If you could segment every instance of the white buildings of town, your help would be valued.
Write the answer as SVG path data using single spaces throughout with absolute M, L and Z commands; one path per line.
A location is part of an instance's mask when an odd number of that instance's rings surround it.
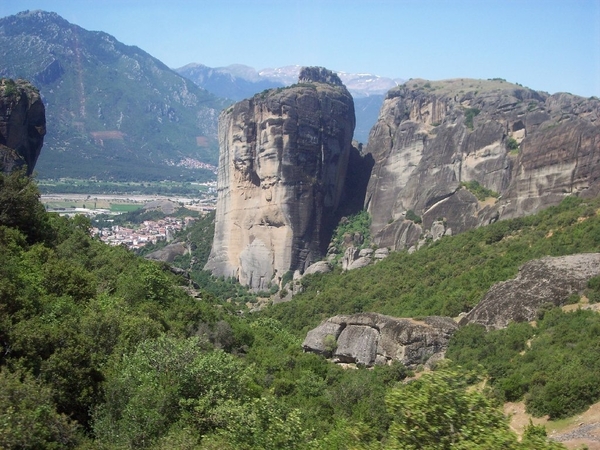
M 125 245 L 131 249 L 138 249 L 150 243 L 156 243 L 157 241 L 164 240 L 170 241 L 176 232 L 182 230 L 191 222 L 196 219 L 189 217 L 181 218 L 166 217 L 157 221 L 145 221 L 138 227 L 134 229 L 116 225 L 100 229 L 94 227 L 92 231 L 93 235 L 99 236 L 102 241 L 112 245 Z

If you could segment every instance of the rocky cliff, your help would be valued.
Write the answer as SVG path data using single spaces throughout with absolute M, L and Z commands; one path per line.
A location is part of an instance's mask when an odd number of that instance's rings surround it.
M 301 272 L 325 253 L 335 219 L 335 214 L 343 195 L 355 121 L 353 99 L 336 74 L 321 68 L 306 68 L 301 71 L 298 85 L 267 91 L 234 105 L 222 113 L 219 119 L 219 135 L 220 153 L 218 175 L 218 196 L 213 247 L 206 268 L 216 276 L 232 277 L 256 290 L 266 290 L 272 282 L 279 283 L 286 272 L 297 270 Z
M 459 232 L 500 219 L 526 215 L 559 202 L 565 195 L 576 194 L 592 195 L 598 192 L 600 172 L 600 100 L 593 98 L 587 99 L 564 93 L 550 95 L 498 80 L 456 79 L 436 82 L 411 80 L 388 93 L 376 124 L 370 134 L 368 149 L 373 155 L 375 164 L 364 204 L 372 216 L 372 231 L 377 245 L 398 250 L 411 247 L 421 239 Z
M 331 357 L 337 362 L 363 364 L 369 366 L 376 364 L 386 364 L 392 361 L 398 361 L 410 368 L 441 358 L 447 348 L 450 337 L 457 330 L 457 325 L 451 318 L 432 316 L 419 320 L 404 318 L 395 318 L 375 313 L 362 313 L 349 316 L 341 315 L 330 318 L 308 333 L 302 345 L 305 350 Z
M 3 78 L 0 82 L 0 163 L 2 172 L 7 173 L 24 166 L 28 175 L 32 173 L 41 150 L 46 130 L 45 108 L 38 91 L 35 87 L 25 80 L 15 80 Z

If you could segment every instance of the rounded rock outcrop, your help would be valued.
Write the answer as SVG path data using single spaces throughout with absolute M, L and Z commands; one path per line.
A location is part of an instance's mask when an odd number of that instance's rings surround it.
M 445 352 L 450 338 L 458 327 L 453 319 L 446 317 L 430 316 L 419 320 L 407 318 L 396 318 L 376 313 L 360 313 L 348 316 L 344 315 L 335 316 L 326 320 L 314 329 L 309 331 L 303 343 L 304 350 L 330 357 L 336 362 L 347 363 L 354 363 L 370 366 L 377 364 L 386 364 L 392 361 L 399 361 L 409 368 L 413 368 L 420 364 L 425 364 L 431 360 L 439 360 Z

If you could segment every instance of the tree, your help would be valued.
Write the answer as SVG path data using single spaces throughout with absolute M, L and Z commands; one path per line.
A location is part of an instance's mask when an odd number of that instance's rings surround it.
M 219 420 L 213 413 L 214 409 L 228 400 L 242 400 L 247 396 L 246 387 L 249 377 L 240 360 L 221 351 L 208 352 L 197 337 L 185 339 L 162 336 L 142 342 L 131 356 L 125 356 L 114 372 L 114 376 L 106 381 L 106 402 L 98 408 L 95 414 L 94 431 L 99 441 L 106 444 L 118 444 L 130 449 L 148 447 L 168 433 L 170 428 L 179 421 L 189 425 L 201 434 L 211 431 Z
M 491 399 L 478 389 L 467 389 L 464 382 L 465 374 L 454 370 L 442 369 L 435 372 L 425 374 L 419 379 L 394 389 L 386 396 L 386 404 L 388 411 L 394 418 L 389 430 L 389 440 L 384 447 L 392 449 L 474 449 L 478 448 L 517 449 L 522 448 L 515 434 L 510 431 L 507 418 L 503 415 L 502 411 L 493 404 Z M 542 440 L 536 448 L 541 449 L 559 448 Z
M 73 448 L 79 443 L 78 426 L 64 415 L 58 413 L 53 402 L 51 389 L 47 386 L 36 380 L 29 374 L 22 372 L 11 373 L 5 367 L 0 372 L 0 449 L 58 449 Z
M 19 170 L 6 175 L 0 173 L 0 225 L 18 229 L 26 236 L 29 243 L 35 243 L 47 238 L 50 229 L 48 223 L 47 215 L 44 207 L 39 200 L 39 192 L 35 184 L 32 179 L 26 176 L 24 170 Z

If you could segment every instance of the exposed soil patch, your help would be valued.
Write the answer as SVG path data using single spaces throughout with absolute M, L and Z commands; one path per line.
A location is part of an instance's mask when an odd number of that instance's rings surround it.
M 549 437 L 564 444 L 568 449 L 579 449 L 585 444 L 589 450 L 600 450 L 600 403 L 594 404 L 585 412 L 570 418 L 558 421 L 549 421 L 547 417 L 539 418 L 535 418 L 525 412 L 525 406 L 523 402 L 516 403 L 506 403 L 504 406 L 504 411 L 510 418 L 510 428 L 520 436 L 530 420 L 537 425 L 541 424 L 545 426 Z

